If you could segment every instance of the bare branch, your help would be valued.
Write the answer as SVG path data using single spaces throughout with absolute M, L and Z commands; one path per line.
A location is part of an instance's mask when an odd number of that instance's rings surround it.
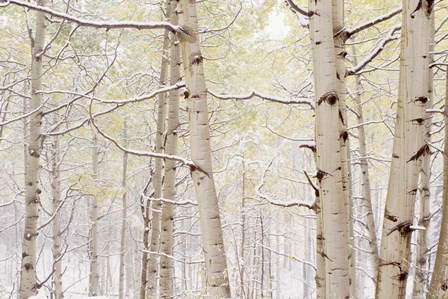
M 393 41 L 398 39 L 398 37 L 394 36 L 395 32 L 401 29 L 401 25 L 396 25 L 398 26 L 393 27 L 388 33 L 385 38 L 383 38 L 377 47 L 366 57 L 362 60 L 356 65 L 352 67 L 347 69 L 347 76 L 356 74 L 360 71 L 378 56 L 384 49 L 387 44 Z
M 170 155 L 158 153 L 146 151 L 141 151 L 133 150 L 126 148 L 119 144 L 116 140 L 111 137 L 107 135 L 99 128 L 95 122 L 94 116 L 92 114 L 92 101 L 89 107 L 90 120 L 92 124 L 101 136 L 113 143 L 116 147 L 125 152 L 134 155 L 139 156 L 143 156 L 156 158 L 160 158 L 169 160 L 173 160 L 178 162 L 182 165 L 189 166 L 193 170 L 198 170 L 203 171 L 196 165 L 195 165 L 193 161 L 180 157 L 181 156 Z
M 174 33 L 183 34 L 188 34 L 179 26 L 173 25 L 167 22 L 111 22 L 93 21 L 84 19 L 61 12 L 56 11 L 51 9 L 36 5 L 31 3 L 18 0 L 10 0 L 0 5 L 0 7 L 4 7 L 10 4 L 13 4 L 33 10 L 43 12 L 54 17 L 68 21 L 86 27 L 92 27 L 94 28 L 111 30 L 112 29 L 136 29 L 140 30 L 147 29 L 164 29 L 169 30 Z
M 360 25 L 359 26 L 352 29 L 346 31 L 347 37 L 348 38 L 349 38 L 353 35 L 361 31 L 369 28 L 378 24 L 382 22 L 390 19 L 400 13 L 401 13 L 402 9 L 403 8 L 397 8 L 384 15 L 378 17 L 374 19 Z
M 295 13 L 298 13 L 304 16 L 308 17 L 312 15 L 312 13 L 301 8 L 292 0 L 286 0 L 286 3 L 290 6 L 291 10 Z
M 208 90 L 208 93 L 214 97 L 223 100 L 247 100 L 251 99 L 255 97 L 259 98 L 263 100 L 269 101 L 282 104 L 293 105 L 309 105 L 314 111 L 314 106 L 312 102 L 305 100 L 287 100 L 276 98 L 272 96 L 264 95 L 255 91 L 254 91 L 247 95 L 229 95 L 219 94 L 212 91 Z

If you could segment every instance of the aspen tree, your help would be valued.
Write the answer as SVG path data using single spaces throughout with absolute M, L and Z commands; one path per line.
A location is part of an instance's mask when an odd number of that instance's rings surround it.
M 426 115 L 425 111 L 428 100 L 429 34 L 430 17 L 433 7 L 433 1 L 413 1 L 403 1 L 402 19 L 403 17 L 401 48 L 399 90 L 391 169 L 386 203 L 381 246 L 376 295 L 377 298 L 404 298 L 406 291 L 406 284 L 409 268 L 410 247 L 415 201 L 418 185 L 418 177 L 423 157 L 429 153 L 429 149 L 424 139 L 425 132 L 424 127 Z
M 126 235 L 127 227 L 127 194 L 126 190 L 127 186 L 127 177 L 128 157 L 128 153 L 124 151 L 123 155 L 122 172 L 122 186 L 123 190 L 122 203 L 122 218 L 121 225 L 120 248 L 120 253 L 119 276 L 119 299 L 125 299 L 125 270 L 127 246 L 126 247 L 127 241 Z M 125 118 L 123 132 L 124 146 L 127 147 L 128 140 L 127 133 L 128 128 L 127 124 L 127 120 Z
M 99 256 L 98 251 L 98 198 L 95 191 L 91 198 L 90 221 L 89 244 L 90 269 L 89 278 L 89 296 L 95 296 L 99 295 L 99 269 L 98 260 Z M 98 143 L 96 133 L 94 133 L 92 143 L 92 157 L 93 179 L 94 182 L 97 182 L 98 174 L 99 154 Z
M 53 238 L 53 283 L 55 292 L 55 299 L 63 299 L 62 278 L 62 248 L 60 222 L 59 206 L 61 205 L 60 176 L 60 166 L 59 143 L 59 138 L 57 135 L 53 140 L 51 151 L 51 188 L 53 212 L 52 230 Z
M 448 132 L 448 110 L 445 108 L 448 107 L 448 67 L 446 73 L 445 107 L 444 115 L 445 127 L 444 134 L 445 132 L 445 138 L 443 162 L 443 191 L 442 214 L 440 234 L 437 250 L 437 253 L 434 265 L 434 269 L 429 289 L 429 294 L 428 298 L 448 298 L 448 187 L 448 144 L 447 140 Z
M 188 104 L 188 110 L 191 146 L 191 158 L 197 167 L 191 169 L 198 202 L 201 233 L 201 242 L 205 258 L 206 280 L 209 296 L 213 298 L 230 298 L 229 280 L 227 270 L 227 263 L 217 197 L 212 168 L 207 99 L 207 93 L 203 63 L 204 59 L 201 52 L 198 28 L 198 21 L 195 0 L 180 0 L 179 23 L 188 33 L 182 39 L 182 53 L 187 89 L 186 100 Z
M 160 292 L 162 298 L 170 298 L 174 297 L 174 268 L 172 256 L 173 256 L 173 233 L 174 207 L 173 203 L 163 202 L 162 218 L 161 249 L 163 254 L 160 259 Z M 177 155 L 177 141 L 178 137 L 177 132 L 179 125 L 179 90 L 173 90 L 169 92 L 168 113 L 168 122 L 166 136 L 166 142 L 165 153 L 169 155 Z M 178 39 L 174 34 L 170 34 L 170 85 L 178 84 L 180 78 L 180 45 Z M 162 194 L 164 199 L 174 200 L 176 195 L 176 161 L 170 160 L 165 160 L 165 174 Z M 170 7 L 170 24 L 178 25 L 178 17 L 176 11 L 178 1 L 169 1 Z
M 36 25 L 35 34 L 31 42 L 32 47 L 31 72 L 31 99 L 29 107 L 29 111 L 35 111 L 30 117 L 28 144 L 25 160 L 25 220 L 24 233 L 22 247 L 22 259 L 20 277 L 19 296 L 24 299 L 28 298 L 36 294 L 38 286 L 36 275 L 36 242 L 38 235 L 37 227 L 38 223 L 39 215 L 40 194 L 39 179 L 40 159 L 42 147 L 42 139 L 41 130 L 43 113 L 40 108 L 42 101 L 42 94 L 35 92 L 41 89 L 42 85 L 42 66 L 44 54 L 45 40 L 45 14 L 41 12 L 36 12 Z M 46 0 L 39 0 L 38 5 L 43 6 L 46 4 Z
M 309 17 L 313 63 L 314 84 L 316 103 L 316 144 L 317 166 L 317 178 L 319 182 L 320 196 L 322 205 L 323 235 L 325 242 L 325 250 L 323 254 L 327 257 L 325 261 L 326 283 L 326 298 L 348 298 L 350 290 L 349 283 L 349 269 L 348 264 L 349 244 L 347 208 L 344 198 L 343 179 L 341 164 L 341 159 L 339 121 L 339 105 L 336 61 L 335 60 L 335 47 L 333 37 L 332 6 L 330 1 L 310 0 L 309 5 L 310 18 Z
M 140 299 L 151 298 L 155 298 L 157 291 L 157 286 L 160 257 L 156 254 L 160 249 L 161 227 L 162 205 L 161 201 L 157 200 L 151 203 L 152 216 L 151 225 L 151 237 L 149 249 L 151 253 L 149 256 L 149 264 L 148 269 L 142 269 L 142 276 L 144 275 L 143 271 L 148 274 L 146 289 L 146 297 L 142 287 Z M 155 153 L 163 153 L 165 148 L 164 141 L 166 122 L 166 93 L 158 95 L 156 144 Z M 168 77 L 169 54 L 168 51 L 170 44 L 168 30 L 164 30 L 162 55 L 161 64 L 161 69 L 159 83 L 162 86 L 166 85 Z M 164 169 L 164 160 L 156 158 L 153 178 L 154 194 L 154 198 L 159 199 L 162 197 L 162 185 Z M 171 13 L 171 0 L 165 1 L 165 18 L 169 20 Z

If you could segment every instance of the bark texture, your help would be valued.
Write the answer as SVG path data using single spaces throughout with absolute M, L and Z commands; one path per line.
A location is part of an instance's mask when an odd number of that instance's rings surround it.
M 328 1 L 309 0 L 309 9 L 311 15 L 309 19 L 310 26 L 313 63 L 314 84 L 316 103 L 316 140 L 317 162 L 317 178 L 319 182 L 320 195 L 322 206 L 322 227 L 325 250 L 323 254 L 327 257 L 325 261 L 326 287 L 326 298 L 348 298 L 350 293 L 349 272 L 349 227 L 346 202 L 344 198 L 343 181 L 343 171 L 341 165 L 341 145 L 339 125 L 339 106 L 337 72 L 335 57 L 335 47 L 333 38 L 332 7 Z
M 440 235 L 432 278 L 429 290 L 429 298 L 448 298 L 448 187 L 448 144 L 447 140 L 448 132 L 448 111 L 446 108 L 444 113 L 445 127 L 444 163 L 443 185 L 444 187 L 443 193 L 442 215 Z M 448 107 L 448 69 L 447 67 L 446 84 L 445 107 Z
M 182 38 L 182 51 L 187 87 L 186 99 L 188 103 L 188 107 L 191 147 L 191 158 L 197 167 L 191 169 L 193 179 L 198 200 L 201 234 L 201 241 L 205 258 L 206 274 L 206 282 L 208 289 L 208 293 L 211 298 L 230 298 L 230 289 L 227 268 L 226 254 L 224 246 L 220 215 L 212 168 L 207 98 L 207 92 L 203 67 L 203 57 L 201 53 L 198 29 L 198 23 L 195 0 L 180 0 L 179 23 L 189 33 Z
M 52 146 L 51 161 L 51 186 L 53 210 L 52 232 L 53 236 L 53 283 L 55 299 L 63 299 L 62 278 L 62 248 L 60 222 L 59 206 L 62 204 L 60 186 L 60 167 L 59 144 L 57 135 L 54 139 Z
M 19 294 L 20 298 L 26 299 L 36 294 L 38 286 L 36 276 L 36 242 L 38 235 L 37 229 L 39 214 L 40 194 L 41 192 L 39 184 L 39 169 L 42 144 L 41 125 L 42 127 L 42 111 L 38 110 L 42 102 L 42 95 L 35 92 L 41 89 L 42 83 L 42 64 L 43 52 L 45 44 L 45 14 L 41 12 L 36 12 L 36 31 L 32 43 L 31 78 L 31 99 L 29 107 L 30 111 L 36 110 L 30 117 L 28 144 L 25 160 L 25 224 L 22 248 L 22 257 L 20 279 Z M 44 6 L 46 2 L 45 0 L 39 0 L 37 5 Z
M 160 248 L 161 231 L 162 201 L 155 201 L 151 203 L 152 207 L 151 234 L 151 238 L 149 250 L 154 253 L 159 252 Z M 166 94 L 163 93 L 158 96 L 158 106 L 156 144 L 155 153 L 163 153 L 165 148 L 165 141 L 164 139 L 166 123 Z M 157 291 L 157 287 L 159 267 L 159 256 L 156 254 L 149 254 L 149 260 L 148 279 L 146 289 L 147 293 L 146 298 L 155 298 Z M 169 52 L 168 51 L 170 43 L 169 38 L 169 31 L 165 29 L 164 33 L 162 59 L 161 62 L 161 71 L 159 81 L 160 86 L 166 85 L 168 77 Z M 154 194 L 154 198 L 158 199 L 162 197 L 162 186 L 164 167 L 164 161 L 156 158 L 153 178 Z M 165 17 L 169 20 L 171 13 L 171 3 L 176 1 L 167 0 L 165 7 Z M 165 279 L 173 279 L 171 278 L 166 278 L 166 273 L 160 273 L 160 285 L 165 284 Z M 141 299 L 145 298 L 145 294 L 141 292 Z
M 161 250 L 163 254 L 160 259 L 160 292 L 162 298 L 170 298 L 174 297 L 174 268 L 172 256 L 173 256 L 173 233 L 174 207 L 173 203 L 163 202 L 162 221 Z M 177 155 L 177 131 L 179 124 L 179 90 L 174 90 L 169 93 L 167 134 L 166 141 L 165 153 L 169 155 Z M 165 160 L 165 175 L 162 193 L 164 199 L 174 200 L 176 195 L 176 161 L 172 160 Z M 173 34 L 170 35 L 170 86 L 178 83 L 180 79 L 180 45 L 176 36 Z M 177 1 L 170 1 L 170 23 L 178 25 L 178 17 L 176 13 Z
M 90 223 L 90 232 L 89 236 L 90 240 L 89 245 L 90 268 L 89 281 L 89 296 L 99 296 L 99 275 L 98 252 L 98 199 L 95 193 L 91 200 Z M 98 154 L 98 146 L 97 137 L 95 133 L 93 137 L 92 156 L 93 178 L 93 182 L 97 182 L 98 172 L 98 165 L 99 161 Z
M 377 298 L 404 298 L 406 291 L 406 284 L 409 271 L 410 245 L 415 202 L 418 186 L 418 178 L 422 159 L 429 153 L 429 149 L 424 140 L 425 111 L 428 100 L 429 34 L 430 16 L 422 1 L 413 0 L 411 1 L 403 1 L 403 10 L 402 15 L 403 21 L 402 30 L 399 91 L 397 113 L 391 170 L 386 201 L 385 215 L 383 229 L 376 294 Z

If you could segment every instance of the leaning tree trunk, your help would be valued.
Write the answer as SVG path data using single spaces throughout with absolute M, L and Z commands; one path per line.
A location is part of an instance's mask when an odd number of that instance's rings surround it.
M 92 199 L 92 203 L 90 213 L 90 218 L 89 251 L 90 263 L 89 286 L 89 296 L 95 296 L 99 295 L 99 277 L 98 254 L 98 212 L 98 201 L 97 194 L 93 193 Z M 92 156 L 93 178 L 93 182 L 97 182 L 98 170 L 98 144 L 95 132 L 93 137 Z
M 174 206 L 171 202 L 163 202 L 162 219 L 161 248 L 162 255 L 160 258 L 160 293 L 162 298 L 174 298 L 174 266 L 172 257 L 173 255 L 173 240 Z M 176 155 L 177 151 L 177 143 L 178 137 L 177 132 L 179 124 L 179 90 L 174 90 L 169 93 L 168 123 L 165 152 L 169 155 Z M 165 160 L 165 175 L 162 194 L 164 199 L 174 200 L 176 195 L 176 162 L 172 160 Z M 180 79 L 180 46 L 176 36 L 172 33 L 170 37 L 171 42 L 170 53 L 170 85 L 176 84 Z M 178 17 L 175 12 L 178 1 L 170 1 L 170 11 L 171 11 L 170 24 L 178 25 Z
M 24 299 L 28 298 L 36 294 L 38 286 L 36 278 L 36 240 L 38 236 L 37 228 L 39 215 L 39 208 L 40 200 L 39 195 L 41 191 L 39 188 L 39 168 L 42 143 L 41 127 L 43 114 L 40 108 L 42 101 L 42 95 L 35 92 L 41 89 L 43 51 L 45 46 L 45 14 L 42 12 L 36 12 L 36 33 L 32 42 L 31 82 L 31 92 L 30 111 L 35 111 L 30 117 L 30 121 L 28 143 L 28 148 L 25 161 L 25 224 L 23 241 L 22 246 L 22 262 L 20 276 L 19 296 Z M 37 5 L 44 6 L 47 0 L 39 0 Z
M 126 254 L 127 248 L 126 244 L 127 216 L 127 189 L 126 191 L 127 183 L 127 173 L 128 157 L 128 153 L 124 151 L 123 155 L 123 159 L 122 186 L 123 191 L 122 202 L 122 216 L 120 248 L 120 255 L 119 278 L 119 299 L 125 299 L 125 274 Z M 127 136 L 127 132 L 128 128 L 126 118 L 124 124 L 124 137 L 123 135 L 124 142 L 124 146 L 127 147 L 128 140 Z
M 155 298 L 157 291 L 157 283 L 159 267 L 159 257 L 157 253 L 159 252 L 160 246 L 159 242 L 161 237 L 161 225 L 162 203 L 159 199 L 162 197 L 162 180 L 164 167 L 162 159 L 156 159 L 153 179 L 154 193 L 154 198 L 157 200 L 152 202 L 151 239 L 150 248 L 149 267 L 148 271 L 146 269 L 142 269 L 142 280 L 144 275 L 143 271 L 147 272 L 148 276 L 146 290 L 146 298 Z M 158 96 L 158 108 L 156 142 L 155 153 L 163 153 L 164 149 L 164 140 L 166 112 L 166 95 L 163 93 Z M 164 30 L 163 47 L 161 65 L 161 71 L 159 81 L 160 85 L 162 86 L 166 85 L 168 76 L 167 70 L 169 62 L 168 53 L 168 49 L 170 45 L 169 34 L 169 30 Z M 172 2 L 178 3 L 176 1 L 166 0 L 165 17 L 169 20 L 171 13 Z M 145 293 L 142 285 L 142 287 L 140 299 L 145 299 Z M 160 278 L 162 281 L 165 277 L 160 274 Z M 143 255 L 148 256 L 145 252 Z
M 448 186 L 448 138 L 447 140 L 448 132 L 448 109 L 446 109 L 448 106 L 448 69 L 447 67 L 446 76 L 445 111 L 444 110 L 445 130 L 445 140 L 443 161 L 444 165 L 443 184 L 444 188 L 443 193 L 442 214 L 440 236 L 437 249 L 437 253 L 435 261 L 435 265 L 429 290 L 429 298 L 448 298 Z
M 326 281 L 326 298 L 349 298 L 350 287 L 349 280 L 349 227 L 347 211 L 342 181 L 343 177 L 341 166 L 341 146 L 339 126 L 339 106 L 337 77 L 332 25 L 332 8 L 328 1 L 316 0 L 309 0 L 309 11 L 314 13 L 309 17 L 313 60 L 314 85 L 316 102 L 316 140 L 317 162 L 317 178 L 319 182 L 323 225 L 323 238 L 325 242 L 325 250 L 323 254 L 327 257 L 325 261 Z
M 54 139 L 52 146 L 51 161 L 51 187 L 53 210 L 52 232 L 53 242 L 53 280 L 55 299 L 63 299 L 62 278 L 62 253 L 61 248 L 62 244 L 61 241 L 60 218 L 59 206 L 61 205 L 60 176 L 60 168 L 59 145 L 58 138 L 57 135 Z
M 227 268 L 226 254 L 223 241 L 223 235 L 217 197 L 213 175 L 211 153 L 207 100 L 207 92 L 203 67 L 203 57 L 201 53 L 198 29 L 198 23 L 195 0 L 181 0 L 180 25 L 188 32 L 182 38 L 182 49 L 185 74 L 188 92 L 185 93 L 188 106 L 189 121 L 191 144 L 191 157 L 196 166 L 191 168 L 191 172 L 198 200 L 202 246 L 205 257 L 206 281 L 210 298 L 230 298 L 230 289 Z
M 424 127 L 426 115 L 425 111 L 428 100 L 429 34 L 430 17 L 433 1 L 412 0 L 408 1 L 403 0 L 403 18 L 401 48 L 400 75 L 397 116 L 392 161 L 384 219 L 376 294 L 377 298 L 404 298 L 409 268 L 410 247 L 415 201 L 418 185 L 418 177 L 423 157 L 429 153 L 429 149 L 424 139 Z

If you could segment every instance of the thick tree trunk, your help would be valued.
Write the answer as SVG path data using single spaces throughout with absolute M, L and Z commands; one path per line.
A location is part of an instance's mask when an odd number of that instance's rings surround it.
M 52 146 L 51 161 L 51 189 L 52 195 L 53 213 L 54 217 L 52 222 L 53 246 L 53 283 L 54 289 L 55 299 L 63 299 L 62 278 L 62 253 L 61 248 L 62 244 L 61 241 L 60 218 L 60 212 L 57 210 L 61 203 L 60 180 L 60 167 L 59 144 L 57 135 L 54 139 Z
M 444 114 L 445 126 L 445 139 L 443 163 L 444 167 L 443 182 L 443 193 L 442 214 L 440 236 L 437 249 L 437 253 L 435 261 L 435 265 L 429 290 L 429 298 L 448 298 L 448 186 L 448 141 L 447 137 L 448 135 L 448 109 L 445 108 Z M 446 78 L 445 107 L 448 107 L 448 69 L 447 67 Z
M 317 161 L 317 177 L 319 182 L 323 225 L 323 238 L 325 242 L 325 250 L 323 254 L 328 257 L 325 261 L 326 283 L 326 298 L 348 298 L 350 293 L 349 274 L 349 227 L 346 202 L 344 198 L 343 179 L 341 164 L 341 146 L 339 124 L 340 126 L 338 88 L 335 55 L 335 50 L 333 38 L 332 9 L 328 2 L 317 0 L 309 0 L 309 11 L 313 12 L 309 19 L 312 45 L 314 82 L 316 105 L 316 139 Z
M 125 274 L 127 243 L 126 237 L 127 225 L 127 194 L 126 190 L 127 184 L 127 173 L 128 157 L 128 153 L 124 151 L 123 156 L 123 161 L 122 184 L 123 191 L 122 202 L 122 220 L 121 229 L 120 252 L 119 280 L 119 299 L 124 299 L 126 294 L 125 293 Z M 124 125 L 124 137 L 123 135 L 124 142 L 124 146 L 127 147 L 127 122 L 125 118 Z
M 159 252 L 161 245 L 159 243 L 161 239 L 162 201 L 155 201 L 151 203 L 152 207 L 152 215 L 151 226 L 152 224 L 150 252 Z M 161 94 L 158 98 L 158 107 L 156 143 L 155 153 L 163 153 L 165 146 L 164 133 L 165 135 L 166 109 L 166 94 Z M 146 290 L 147 290 L 146 298 L 155 298 L 157 291 L 158 274 L 160 257 L 156 254 L 150 254 L 149 261 L 148 278 Z M 169 54 L 168 50 L 170 45 L 169 35 L 169 31 L 165 29 L 163 43 L 163 48 L 161 64 L 161 71 L 159 81 L 161 86 L 167 85 L 168 75 Z M 162 197 L 162 186 L 164 167 L 164 161 L 161 159 L 156 159 L 153 179 L 154 193 L 154 198 L 158 199 Z M 171 7 L 176 5 L 177 1 L 166 0 L 165 11 L 165 16 L 168 21 L 171 15 Z M 162 273 L 162 269 L 160 269 L 160 285 L 165 284 L 166 273 Z M 145 294 L 141 292 L 141 299 L 145 299 Z M 172 279 L 172 277 L 167 279 Z
M 39 195 L 41 191 L 39 188 L 39 168 L 42 143 L 41 127 L 43 113 L 39 110 L 30 115 L 30 121 L 28 143 L 28 148 L 25 161 L 25 224 L 23 241 L 22 246 L 22 260 L 20 276 L 19 297 L 25 299 L 35 295 L 37 291 L 36 268 L 36 240 L 38 236 L 37 228 L 39 215 L 39 206 L 40 200 Z M 45 44 L 45 14 L 41 12 L 36 12 L 36 33 L 32 42 L 31 82 L 31 98 L 29 110 L 33 111 L 39 108 L 42 102 L 42 94 L 37 94 L 36 91 L 41 89 L 43 51 Z M 37 5 L 44 6 L 47 0 L 39 0 Z
M 89 245 L 90 266 L 89 283 L 89 296 L 99 296 L 99 277 L 98 254 L 98 212 L 98 199 L 96 194 L 93 194 L 91 203 L 92 203 L 90 214 L 90 232 L 89 236 L 90 240 Z M 98 175 L 98 165 L 99 161 L 98 154 L 98 144 L 96 134 L 94 134 L 93 139 L 92 154 L 93 176 L 93 181 L 96 182 Z
M 206 275 L 206 282 L 210 298 L 230 298 L 230 289 L 227 268 L 226 254 L 223 241 L 223 235 L 216 191 L 213 176 L 210 141 L 207 100 L 207 92 L 203 67 L 203 58 L 201 53 L 198 29 L 198 22 L 196 10 L 196 0 L 181 0 L 180 25 L 189 33 L 182 38 L 182 51 L 187 87 L 188 91 L 186 97 L 188 104 L 190 134 L 191 140 L 191 157 L 197 167 L 191 169 L 193 179 L 198 200 L 201 232 L 201 241 L 205 257 Z
M 429 281 L 429 263 L 428 259 L 430 250 L 428 240 L 428 233 L 427 229 L 419 231 L 418 235 L 414 287 L 414 297 L 417 298 L 423 297 L 427 292 Z M 420 204 L 420 210 L 419 225 L 428 228 L 429 226 L 431 210 L 430 197 L 430 189 L 431 167 L 430 155 L 426 155 L 423 159 L 420 174 L 420 184 L 418 192 Z M 429 39 L 429 64 L 434 63 L 434 37 L 435 25 L 434 14 L 431 14 Z M 433 99 L 433 83 L 434 77 L 432 68 L 428 68 L 429 75 L 428 84 L 428 107 L 432 107 Z M 425 142 L 429 144 L 431 141 L 431 127 L 432 119 L 430 115 L 425 120 Z
M 174 298 L 174 267 L 172 258 L 173 254 L 173 231 L 174 209 L 174 205 L 165 201 L 163 204 L 162 219 L 161 250 L 163 254 L 160 259 L 160 285 L 162 298 Z M 176 155 L 177 151 L 177 132 L 179 124 L 179 90 L 174 90 L 169 93 L 168 123 L 165 153 L 169 155 Z M 162 194 L 164 199 L 174 200 L 176 195 L 176 162 L 172 160 L 165 160 L 165 175 Z M 170 55 L 171 59 L 170 66 L 170 86 L 178 83 L 180 79 L 180 45 L 175 35 L 171 34 L 171 40 Z M 175 12 L 178 1 L 170 1 L 171 5 L 171 12 L 170 24 L 178 25 L 178 17 Z
M 429 153 L 429 149 L 424 140 L 425 111 L 428 100 L 429 35 L 430 13 L 432 13 L 432 6 L 428 8 L 429 1 L 411 0 L 413 1 L 403 1 L 403 21 L 401 46 L 400 79 L 397 114 L 391 171 L 386 202 L 377 285 L 377 298 L 404 298 L 406 291 L 406 285 L 409 269 L 410 245 L 414 212 L 415 200 L 418 187 L 418 177 L 423 157 Z

